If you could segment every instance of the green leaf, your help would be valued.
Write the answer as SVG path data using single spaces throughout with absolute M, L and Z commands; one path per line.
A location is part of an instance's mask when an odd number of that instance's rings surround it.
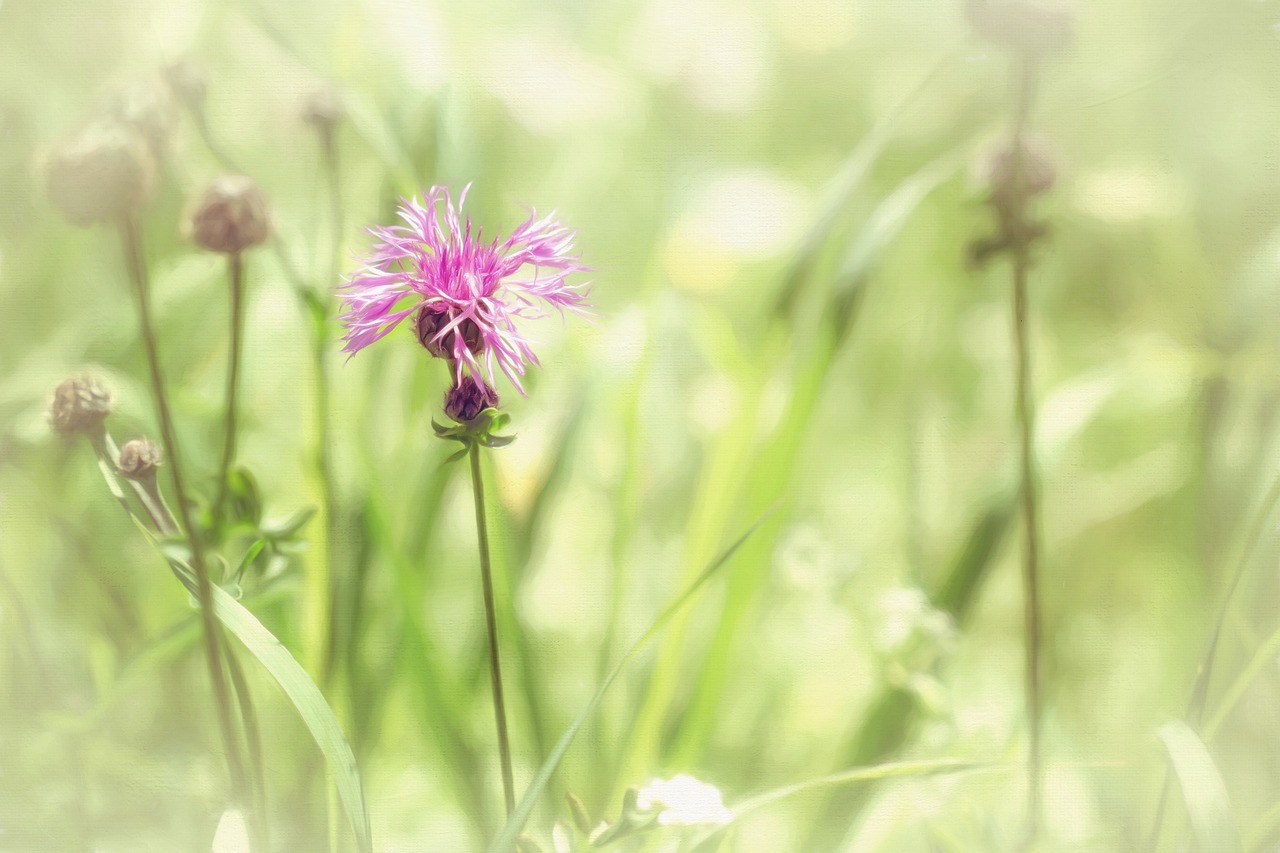
M 239 521 L 246 521 L 256 526 L 261 522 L 263 506 L 260 490 L 252 473 L 246 467 L 238 466 L 228 474 L 228 486 L 232 509 L 232 517 Z
M 248 569 L 258 557 L 269 543 L 268 538 L 260 538 L 250 545 L 243 556 L 237 569 L 233 577 L 235 582 L 239 583 Z
M 508 853 L 527 821 L 539 797 L 580 729 L 595 711 L 611 685 L 635 656 L 695 595 L 729 560 L 755 532 L 771 513 L 771 508 L 752 524 L 741 537 L 715 558 L 681 594 L 666 607 L 641 637 L 631 646 L 605 678 L 592 698 L 564 732 L 530 784 L 500 835 L 489 846 L 488 853 Z
M 296 536 L 317 511 L 315 506 L 308 506 L 299 510 L 283 521 L 273 525 L 263 525 L 259 528 L 265 536 L 275 540 L 282 540 L 291 539 Z
M 1222 852 L 1243 850 L 1241 839 L 1233 817 L 1226 787 L 1203 741 L 1191 728 L 1180 720 L 1162 726 L 1157 733 L 1164 744 L 1181 788 L 1187 813 L 1202 849 Z
M 371 829 L 361 779 L 355 758 L 339 722 L 312 679 L 277 638 L 257 620 L 255 616 L 221 588 L 212 586 L 214 612 L 220 621 L 264 667 L 288 697 L 328 762 L 335 785 L 361 853 L 372 853 Z M 169 557 L 169 561 L 177 577 L 194 597 L 199 594 L 194 571 L 187 563 Z
M 215 613 L 225 627 L 235 635 L 273 677 L 290 700 L 328 761 L 335 785 L 362 853 L 372 853 L 371 829 L 361 779 L 354 755 L 333 712 L 310 677 L 273 634 L 258 621 L 255 616 L 222 590 L 214 586 L 213 594 Z

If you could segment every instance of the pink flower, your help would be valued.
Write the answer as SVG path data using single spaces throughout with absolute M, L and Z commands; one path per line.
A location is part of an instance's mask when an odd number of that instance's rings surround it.
M 368 229 L 377 241 L 370 255 L 362 259 L 362 269 L 340 287 L 344 310 L 341 318 L 346 326 L 344 351 L 353 354 L 378 340 L 416 312 L 414 325 L 420 341 L 432 354 L 452 360 L 459 384 L 464 373 L 485 374 L 493 385 L 495 363 L 520 391 L 526 365 L 539 363 L 528 341 L 517 329 L 516 320 L 545 316 L 547 307 L 584 313 L 586 293 L 566 280 L 571 273 L 587 270 L 571 252 L 574 233 L 549 216 L 541 219 L 534 213 L 505 240 L 482 241 L 480 228 L 473 235 L 471 220 L 459 217 L 470 185 L 461 192 L 456 209 L 447 188 L 436 186 L 429 190 L 424 201 L 403 199 L 398 212 L 405 224 Z

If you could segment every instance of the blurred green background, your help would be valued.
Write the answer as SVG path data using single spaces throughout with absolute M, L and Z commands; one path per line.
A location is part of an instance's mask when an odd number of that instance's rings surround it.
M 52 434 L 45 414 L 54 386 L 85 371 L 114 389 L 116 440 L 157 431 L 117 234 L 69 226 L 45 199 L 43 165 L 50 147 L 115 98 L 136 97 L 160 119 L 162 166 L 143 220 L 163 353 L 189 477 L 208 496 L 217 465 L 228 335 L 225 265 L 182 236 L 188 201 L 223 170 L 165 84 L 165 66 L 189 58 L 205 69 L 209 133 L 269 197 L 276 228 L 309 289 L 333 288 L 336 228 L 343 273 L 369 245 L 362 226 L 390 222 L 399 197 L 474 182 L 466 209 L 491 234 L 510 232 L 534 205 L 576 227 L 598 317 L 529 326 L 542 360 L 523 397 L 501 385 L 519 440 L 487 456 L 517 777 L 521 790 L 616 659 L 691 578 L 770 506 L 777 509 L 693 606 L 629 667 L 568 753 L 528 829 L 546 850 L 570 789 L 596 820 L 617 817 L 625 787 L 685 771 L 720 788 L 727 803 L 850 767 L 926 757 L 1010 763 L 990 771 L 810 788 L 744 816 L 723 842 L 731 850 L 1013 850 L 1023 833 L 1026 733 L 1008 264 L 970 269 L 966 247 L 994 230 L 976 163 L 1009 126 L 1011 61 L 972 33 L 959 0 L 637 0 L 633 2 L 4 2 L 0 25 L 0 850 L 208 851 L 229 795 L 190 601 L 104 489 L 88 446 Z M 1030 298 L 1044 540 L 1046 849 L 1139 850 L 1150 832 L 1167 763 L 1155 730 L 1181 715 L 1253 517 L 1274 479 L 1280 392 L 1280 2 L 1115 0 L 1078 3 L 1074 46 L 1045 65 L 1030 122 L 1055 151 L 1057 186 L 1037 207 L 1053 234 L 1037 251 Z M 469 480 L 430 429 L 448 378 L 404 329 L 347 362 L 330 315 L 331 441 L 339 497 L 331 548 L 319 516 L 241 599 L 319 680 L 327 642 L 341 655 L 324 689 L 361 762 L 378 851 L 481 850 L 500 812 Z M 1267 521 L 1224 625 L 1206 715 L 1226 709 L 1209 747 L 1246 846 L 1275 850 L 1280 781 L 1277 534 Z M 320 503 L 311 330 L 275 252 L 250 253 L 241 453 L 275 522 Z M 262 717 L 276 849 L 323 850 L 329 842 L 321 759 L 285 697 L 244 655 Z M 342 217 L 335 221 L 319 137 L 302 114 L 320 91 L 334 91 L 347 115 L 336 131 Z M 1174 785 L 1164 841 L 1174 848 L 1191 835 Z M 691 836 L 661 829 L 633 849 L 682 849 Z M 326 565 L 343 591 L 340 619 L 326 620 Z

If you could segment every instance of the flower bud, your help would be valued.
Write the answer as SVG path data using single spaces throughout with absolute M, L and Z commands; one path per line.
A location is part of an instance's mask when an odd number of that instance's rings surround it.
M 500 404 L 496 392 L 483 382 L 468 374 L 455 383 L 446 394 L 444 406 L 445 413 L 457 423 L 466 425 L 476 420 L 480 413 L 489 408 L 495 408 Z
M 992 195 L 996 200 L 1029 199 L 1042 195 L 1052 189 L 1056 181 L 1057 171 L 1054 154 L 1048 140 L 1037 134 L 1023 134 L 1017 150 L 1018 154 L 1015 164 L 1015 149 L 1012 141 L 1008 139 L 1000 140 L 986 151 L 978 169 L 978 179 L 991 189 Z
M 966 0 L 966 11 L 971 23 L 979 34 L 994 44 L 1032 56 L 1041 56 L 1060 51 L 1069 46 L 1074 36 L 1074 15 L 1072 9 L 1063 3 L 1050 0 Z
M 106 418 L 111 412 L 111 397 L 109 391 L 95 380 L 84 376 L 64 380 L 55 390 L 49 414 L 51 424 L 56 431 L 65 435 L 80 433 L 92 434 L 100 431 Z
M 128 440 L 121 448 L 117 465 L 118 472 L 127 479 L 140 481 L 152 478 L 161 462 L 161 452 L 159 447 L 148 438 Z
M 207 93 L 207 76 L 205 68 L 199 63 L 189 58 L 185 58 L 168 65 L 165 70 L 165 78 L 175 97 L 182 103 L 194 110 L 202 109 Z
M 328 136 L 338 124 L 346 118 L 346 110 L 333 88 L 325 87 L 314 91 L 307 100 L 303 110 L 303 119 L 323 135 Z
M 163 158 L 170 147 L 177 121 L 176 109 L 170 91 L 157 79 L 143 78 L 132 81 L 116 90 L 110 97 L 107 104 L 109 115 L 121 123 L 134 129 L 147 143 L 153 156 L 158 159 Z
M 190 228 L 192 237 L 197 244 L 208 250 L 230 254 L 235 254 L 265 241 L 270 233 L 270 223 L 265 196 L 254 182 L 246 176 L 231 175 L 218 178 L 209 186 L 199 200 L 191 217 Z
M 130 212 L 147 198 L 152 188 L 154 167 L 146 142 L 132 129 L 118 121 L 100 120 L 86 126 L 54 149 L 49 156 L 47 166 L 47 189 L 50 200 L 71 223 L 83 227 L 99 222 L 114 220 Z
M 474 354 L 478 354 L 482 348 L 482 339 L 479 327 L 472 319 L 466 319 L 441 336 L 441 330 L 449 326 L 454 320 L 452 313 L 438 303 L 424 304 L 418 310 L 414 320 L 415 332 L 421 345 L 433 356 L 452 360 L 454 356 L 454 348 L 455 334 L 460 330 L 467 348 Z

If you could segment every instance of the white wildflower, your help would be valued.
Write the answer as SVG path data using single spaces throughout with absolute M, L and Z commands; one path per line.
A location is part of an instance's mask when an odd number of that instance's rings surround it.
M 680 774 L 669 780 L 657 779 L 652 780 L 638 791 L 636 804 L 642 811 L 659 810 L 658 823 L 665 826 L 702 825 L 707 824 L 721 825 L 730 823 L 734 818 L 734 813 L 725 806 L 720 790 L 713 785 L 698 780 L 686 774 Z

